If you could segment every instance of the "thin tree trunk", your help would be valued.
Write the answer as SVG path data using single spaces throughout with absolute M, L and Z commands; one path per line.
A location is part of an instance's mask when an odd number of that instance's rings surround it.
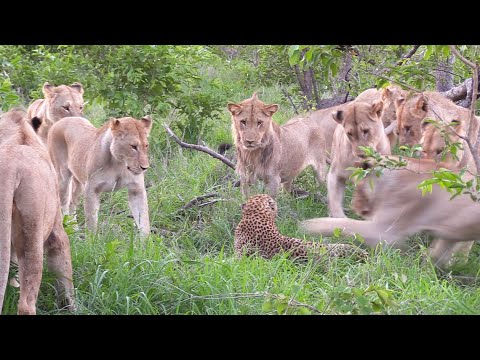
M 312 80 L 312 84 L 314 92 L 316 107 L 318 109 L 320 104 L 320 100 L 318 92 L 318 85 L 316 81 L 315 76 L 313 69 L 314 68 L 310 68 L 311 76 Z
M 437 68 L 435 71 L 436 85 L 436 91 L 440 92 L 444 92 L 449 90 L 454 87 L 453 71 L 453 63 L 456 56 L 452 55 L 445 61 L 441 60 L 438 61 Z
M 306 91 L 305 80 L 304 80 L 302 72 L 301 72 L 298 64 L 296 64 L 295 63 L 294 68 L 297 78 L 299 84 L 303 95 L 303 106 L 305 111 L 308 111 L 309 109 L 307 100 Z

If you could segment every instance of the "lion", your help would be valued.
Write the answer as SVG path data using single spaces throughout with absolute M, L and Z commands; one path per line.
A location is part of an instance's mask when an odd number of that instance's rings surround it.
M 150 229 L 147 196 L 144 183 L 144 172 L 149 168 L 148 151 L 148 138 L 152 125 L 152 119 L 148 115 L 139 120 L 130 117 L 118 118 L 112 118 L 101 127 L 97 129 L 86 118 L 76 117 L 68 117 L 60 120 L 51 127 L 47 142 L 49 152 L 58 175 L 61 206 L 64 214 L 74 214 L 83 188 L 85 195 L 84 208 L 87 228 L 92 231 L 96 231 L 100 201 L 100 193 L 114 191 L 124 188 L 128 188 L 128 196 L 129 206 L 136 224 L 143 236 L 148 236 Z
M 428 118 L 420 121 L 421 127 L 422 137 L 420 141 L 422 145 L 422 157 L 428 159 L 433 159 L 438 162 L 441 161 L 452 168 L 460 169 L 465 168 L 472 174 L 477 174 L 476 166 L 466 141 L 461 138 L 470 136 L 470 140 L 472 144 L 476 141 L 480 125 L 478 117 L 474 116 L 472 123 L 471 110 L 452 104 L 444 105 L 436 109 L 435 114 L 435 123 L 430 122 Z M 439 240 L 434 240 L 431 244 L 429 248 L 432 257 L 437 259 L 441 258 L 442 266 L 449 266 L 453 264 L 456 257 L 463 256 L 463 260 L 467 259 L 474 242 L 464 242 L 452 245 L 446 242 Z M 447 142 L 450 144 L 461 142 L 462 146 L 458 148 L 455 157 L 450 151 L 446 151 L 445 147 Z M 472 128 L 469 135 L 469 129 L 470 125 Z
M 389 139 L 385 133 L 383 123 L 381 118 L 383 103 L 379 101 L 371 105 L 364 102 L 359 102 L 355 100 L 332 112 L 331 116 L 339 125 L 337 127 L 333 136 L 331 165 L 327 177 L 328 201 L 330 216 L 335 217 L 345 217 L 342 204 L 343 200 L 346 181 L 352 172 L 346 169 L 354 166 L 355 159 L 364 156 L 363 151 L 358 146 L 368 146 L 372 148 L 380 154 L 390 154 L 391 152 Z
M 42 89 L 44 95 L 44 99 L 37 99 L 27 108 L 27 114 L 28 120 L 46 146 L 48 131 L 53 124 L 65 117 L 82 117 L 84 102 L 83 98 L 84 90 L 81 84 L 76 82 L 69 86 L 65 85 L 55 86 L 45 82 Z
M 421 143 L 422 133 L 422 121 L 427 118 L 441 120 L 443 113 L 457 113 L 456 117 L 465 116 L 462 112 L 466 110 L 444 97 L 441 93 L 432 91 L 427 91 L 419 93 L 410 92 L 405 95 L 400 97 L 396 100 L 397 118 L 397 124 L 399 136 L 399 144 L 411 146 Z
M 18 263 L 20 287 L 20 296 L 17 310 L 18 314 L 36 314 L 36 303 L 42 277 L 44 250 L 46 254 L 47 268 L 56 275 L 55 289 L 56 289 L 58 305 L 71 311 L 74 310 L 74 290 L 72 276 L 72 268 L 69 239 L 63 227 L 56 174 L 47 151 L 28 122 L 25 111 L 15 109 L 0 115 L 0 171 L 2 175 L 0 194 L 0 313 L 1 313 L 9 272 L 10 260 Z
M 385 128 L 385 132 L 389 139 L 392 149 L 396 146 L 397 142 L 396 115 L 396 107 L 395 103 L 396 99 L 405 95 L 406 91 L 395 85 L 391 85 L 387 87 L 379 90 L 373 88 L 365 90 L 356 97 L 355 101 L 360 102 L 365 102 L 371 104 L 381 101 L 384 104 L 381 119 Z M 326 143 L 327 159 L 330 163 L 332 149 L 333 135 L 338 124 L 331 116 L 332 112 L 340 109 L 344 104 L 314 111 L 309 114 L 307 118 L 314 122 L 321 128 L 325 138 Z
M 317 182 L 325 182 L 326 166 L 325 141 L 322 131 L 311 122 L 301 117 L 280 126 L 272 120 L 272 116 L 278 109 L 278 104 L 264 104 L 255 93 L 251 97 L 240 103 L 229 103 L 228 108 L 232 118 L 232 133 L 236 148 L 237 161 L 236 166 L 236 171 L 240 176 L 240 185 L 242 194 L 247 198 L 249 194 L 249 186 L 259 177 L 266 185 L 268 194 L 274 198 L 277 194 L 281 183 L 287 191 L 291 192 L 294 178 L 310 164 L 313 168 Z
M 432 171 L 442 168 L 450 168 L 450 164 L 436 161 L 432 159 L 416 159 L 403 157 L 408 163 L 405 169 L 385 169 L 379 178 L 372 172 L 357 185 L 356 191 L 361 189 L 361 198 L 354 204 L 354 210 L 358 213 L 362 213 L 365 204 L 369 212 L 362 214 L 367 220 L 359 220 L 344 218 L 319 218 L 303 221 L 300 225 L 303 230 L 309 233 L 320 234 L 327 236 L 332 235 L 336 228 L 341 228 L 347 235 L 360 234 L 365 240 L 365 244 L 374 248 L 378 243 L 383 242 L 390 246 L 404 248 L 408 236 L 423 231 L 433 234 L 435 242 L 428 253 L 439 266 L 444 267 L 450 263 L 452 253 L 459 250 L 454 246 L 460 246 L 479 239 L 480 235 L 480 204 L 471 200 L 468 195 L 460 195 L 450 200 L 451 195 L 439 186 L 434 184 L 432 193 L 422 196 L 422 191 L 416 186 L 421 182 L 431 177 Z M 398 159 L 395 155 L 388 158 Z M 369 166 L 366 161 L 365 166 Z

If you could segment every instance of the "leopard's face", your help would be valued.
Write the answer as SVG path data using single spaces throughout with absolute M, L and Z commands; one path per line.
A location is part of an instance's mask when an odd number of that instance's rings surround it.
M 253 195 L 255 196 L 250 197 L 246 203 L 242 204 L 242 213 L 243 217 L 250 217 L 254 218 L 258 215 L 266 216 L 266 217 L 271 219 L 271 221 L 274 221 L 276 217 L 278 212 L 277 203 L 273 198 L 266 194 Z

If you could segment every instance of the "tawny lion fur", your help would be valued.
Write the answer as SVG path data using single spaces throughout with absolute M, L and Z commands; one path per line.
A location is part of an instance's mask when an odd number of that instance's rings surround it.
M 331 166 L 327 176 L 328 202 L 330 216 L 335 217 L 345 217 L 343 209 L 343 204 L 345 185 L 347 180 L 351 173 L 347 168 L 354 166 L 355 161 L 359 156 L 363 156 L 363 152 L 358 146 L 368 146 L 372 148 L 380 154 L 390 154 L 390 142 L 385 132 L 381 117 L 383 105 L 381 101 L 375 103 L 371 105 L 367 103 L 355 101 L 344 105 L 336 110 L 331 114 L 334 120 L 339 124 L 336 129 L 333 136 Z
M 367 220 L 357 220 L 345 218 L 319 218 L 303 221 L 300 226 L 307 232 L 328 236 L 333 234 L 334 229 L 339 228 L 349 235 L 360 234 L 365 240 L 366 245 L 373 247 L 382 242 L 394 247 L 403 248 L 408 236 L 423 231 L 431 233 L 434 237 L 435 241 L 429 253 L 432 258 L 441 266 L 449 264 L 452 256 L 459 249 L 454 246 L 459 246 L 468 242 L 478 240 L 480 235 L 480 204 L 471 200 L 468 195 L 462 195 L 450 200 L 451 195 L 447 191 L 434 184 L 433 192 L 422 196 L 422 191 L 416 187 L 421 181 L 431 178 L 431 172 L 442 167 L 449 167 L 448 163 L 438 163 L 430 159 L 409 159 L 406 169 L 385 170 L 379 178 L 372 172 L 358 184 L 356 192 L 360 189 L 361 198 L 354 201 L 354 210 L 358 213 L 367 208 L 368 212 L 362 214 Z
M 65 85 L 61 85 L 56 87 L 46 82 L 43 86 L 42 91 L 45 99 L 37 99 L 28 107 L 27 114 L 28 120 L 43 142 L 46 147 L 48 132 L 52 125 L 64 117 L 83 116 L 83 109 L 84 103 L 83 96 L 84 90 L 81 84 L 76 82 L 69 86 Z
M 148 115 L 140 120 L 128 117 L 118 119 L 112 118 L 101 127 L 97 129 L 86 119 L 78 117 L 70 117 L 62 119 L 52 126 L 48 138 L 48 149 L 54 165 L 57 171 L 60 188 L 60 197 L 63 214 L 75 213 L 79 197 L 84 189 L 85 195 L 84 207 L 87 227 L 92 231 L 97 230 L 98 214 L 100 203 L 100 193 L 114 191 L 124 188 L 128 188 L 128 196 L 129 206 L 137 226 L 144 237 L 150 233 L 150 227 L 147 198 L 144 182 L 144 171 L 149 167 L 148 152 L 148 138 L 152 125 L 152 120 Z
M 17 310 L 19 314 L 36 314 L 36 304 L 42 276 L 44 250 L 46 254 L 47 267 L 57 276 L 55 287 L 59 306 L 74 310 L 74 301 L 70 247 L 69 239 L 63 228 L 56 174 L 47 151 L 27 121 L 25 111 L 13 110 L 0 116 L 0 171 L 1 175 L 0 194 L 0 313 L 2 308 L 8 278 L 10 261 L 15 260 L 18 264 L 20 287 L 20 297 Z
M 228 109 L 232 116 L 232 134 L 236 147 L 237 157 L 236 172 L 240 175 L 241 191 L 244 196 L 248 196 L 249 185 L 253 183 L 257 178 L 262 180 L 266 184 L 267 192 L 275 198 L 281 183 L 287 191 L 291 191 L 293 179 L 308 166 L 312 166 L 318 182 L 324 182 L 326 171 L 325 139 L 321 130 L 312 123 L 300 117 L 280 126 L 272 120 L 272 115 L 279 109 L 277 104 L 264 104 L 255 94 L 251 97 L 238 104 L 232 103 L 228 104 Z

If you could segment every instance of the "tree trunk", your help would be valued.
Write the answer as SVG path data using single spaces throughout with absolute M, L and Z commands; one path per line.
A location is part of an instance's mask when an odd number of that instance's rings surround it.
M 437 68 L 435 71 L 436 85 L 436 91 L 440 92 L 444 92 L 449 90 L 454 87 L 453 70 L 453 63 L 455 58 L 453 54 L 445 61 L 438 59 Z
M 308 111 L 309 110 L 306 93 L 305 79 L 304 78 L 302 72 L 301 72 L 298 64 L 295 64 L 294 67 L 297 79 L 303 95 L 303 107 L 305 111 Z
M 309 69 L 311 73 L 312 83 L 313 88 L 315 97 L 316 108 L 318 109 L 320 105 L 320 98 L 318 92 L 318 85 L 316 81 L 315 76 L 313 69 L 314 68 L 311 68 Z

